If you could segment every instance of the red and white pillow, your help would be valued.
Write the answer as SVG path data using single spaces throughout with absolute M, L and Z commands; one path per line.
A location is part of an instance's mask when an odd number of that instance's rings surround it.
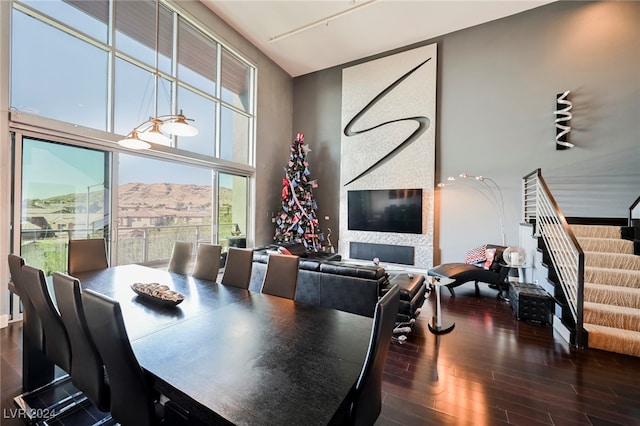
M 489 270 L 495 258 L 496 252 L 496 248 L 489 248 L 485 245 L 481 245 L 466 252 L 464 263 L 471 264 Z
M 481 245 L 470 250 L 466 252 L 466 255 L 464 259 L 464 263 L 478 265 L 483 264 L 487 259 L 486 253 L 487 249 L 486 245 Z

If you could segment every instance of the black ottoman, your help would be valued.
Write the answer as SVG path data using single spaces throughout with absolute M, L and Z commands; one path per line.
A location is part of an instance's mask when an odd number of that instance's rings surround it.
M 530 283 L 523 283 L 511 282 L 509 288 L 509 298 L 514 314 L 518 320 L 529 321 L 546 325 L 552 324 L 553 301 L 549 295 L 543 288 L 536 284 Z
M 425 283 L 425 276 L 418 274 L 401 273 L 390 277 L 390 285 L 398 284 L 400 292 L 400 303 L 397 315 L 396 322 L 401 323 L 407 322 L 416 317 L 419 312 L 418 309 L 422 307 L 425 299 L 426 288 Z

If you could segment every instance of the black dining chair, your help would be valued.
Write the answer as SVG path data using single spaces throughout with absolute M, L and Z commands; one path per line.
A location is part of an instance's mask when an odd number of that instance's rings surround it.
M 26 264 L 23 258 L 13 254 L 8 254 L 8 262 L 11 278 L 17 293 L 21 300 L 24 312 L 23 319 L 23 328 L 25 337 L 29 340 L 31 346 L 36 349 L 44 353 L 44 335 L 42 323 L 28 294 L 23 279 L 22 267 Z
M 52 413 L 51 420 L 87 400 L 80 391 L 71 385 L 65 392 L 58 392 L 54 390 L 66 386 L 70 378 L 72 353 L 68 334 L 49 291 L 43 270 L 26 265 L 22 265 L 22 277 L 27 296 L 31 301 L 36 312 L 41 321 L 44 341 L 44 354 L 47 359 L 57 366 L 67 374 L 56 379 L 50 383 L 53 391 L 46 399 L 53 398 L 52 402 L 46 408 L 47 412 Z M 37 409 L 34 415 L 38 416 Z
M 294 299 L 297 286 L 299 260 L 298 256 L 278 254 L 270 254 L 268 258 L 267 267 L 260 292 L 289 299 Z
M 246 289 L 248 289 L 250 283 L 253 260 L 253 250 L 241 248 L 229 247 L 227 254 L 225 267 L 221 281 L 221 284 Z
M 16 292 L 20 298 L 23 308 L 23 334 L 24 338 L 28 343 L 27 348 L 23 348 L 23 365 L 45 365 L 50 366 L 51 374 L 43 374 L 44 378 L 36 383 L 29 383 L 27 375 L 23 376 L 23 388 L 28 389 L 34 389 L 49 383 L 53 378 L 53 368 L 49 361 L 46 360 L 44 345 L 44 332 L 42 322 L 27 292 L 23 277 L 22 268 L 25 264 L 24 258 L 14 254 L 8 254 L 8 260 L 9 270 Z
M 68 266 L 67 270 L 70 275 L 74 275 L 81 272 L 93 271 L 108 268 L 109 265 L 108 260 L 106 246 L 106 241 L 103 237 L 98 239 L 85 239 L 69 240 L 68 251 Z
M 172 252 L 167 270 L 170 272 L 174 272 L 183 275 L 187 275 L 189 271 L 189 267 L 191 260 L 193 244 L 190 242 L 175 241 L 173 247 Z
M 137 360 L 130 343 L 126 330 L 120 305 L 117 301 L 94 291 L 87 289 L 82 292 L 82 301 L 89 332 L 105 365 L 109 379 L 111 394 L 111 400 L 110 409 L 113 420 L 125 426 L 145 426 L 158 424 L 161 420 L 156 412 L 156 405 L 157 395 L 146 380 L 142 369 Z
M 221 246 L 212 244 L 199 243 L 194 268 L 191 275 L 195 278 L 216 282 L 219 270 L 221 251 Z
M 51 297 L 47 284 L 43 270 L 26 265 L 22 266 L 22 273 L 25 286 L 27 293 L 33 304 L 36 311 L 42 322 L 44 334 L 44 354 L 59 367 L 67 373 L 71 374 L 71 349 L 68 335 L 59 313 Z
M 381 412 L 382 402 L 382 379 L 384 366 L 390 344 L 395 321 L 398 310 L 400 297 L 398 284 L 396 284 L 384 294 L 376 304 L 372 330 L 368 349 L 364 364 L 352 395 L 347 424 L 356 426 L 373 425 Z
M 58 308 L 69 337 L 72 355 L 71 360 L 71 382 L 100 410 L 107 413 L 110 409 L 110 389 L 103 362 L 93 340 L 90 336 L 82 302 L 82 290 L 80 281 L 73 277 L 60 273 L 53 273 L 53 284 Z

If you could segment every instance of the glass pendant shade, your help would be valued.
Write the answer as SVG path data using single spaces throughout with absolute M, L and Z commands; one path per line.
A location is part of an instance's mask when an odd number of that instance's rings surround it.
M 171 147 L 172 143 L 172 139 L 163 134 L 162 132 L 178 136 L 194 136 L 198 134 L 198 130 L 186 122 L 189 121 L 194 121 L 184 116 L 182 110 L 177 114 L 158 116 L 158 90 L 159 80 L 161 77 L 158 71 L 160 47 L 160 20 L 161 10 L 164 6 L 158 1 L 155 1 L 155 29 L 155 72 L 149 75 L 153 78 L 154 88 L 155 116 L 150 118 L 134 128 L 132 132 L 124 139 L 118 142 L 122 146 L 134 149 L 147 149 L 151 147 L 150 142 Z
M 152 146 L 148 143 L 140 139 L 137 131 L 133 130 L 126 138 L 119 141 L 118 142 L 119 145 L 130 149 L 140 150 L 144 149 L 148 149 Z
M 171 140 L 160 131 L 160 127 L 161 121 L 156 119 L 151 119 L 152 127 L 149 129 L 139 133 L 139 137 L 144 141 L 151 142 L 168 146 L 171 144 Z
M 180 114 L 156 117 L 152 117 L 138 126 L 125 138 L 119 141 L 119 145 L 132 149 L 148 149 L 152 146 L 148 142 L 167 146 L 171 146 L 172 139 L 168 137 L 162 132 L 172 135 L 189 137 L 199 135 L 198 129 L 188 123 L 188 121 L 194 121 L 185 117 L 181 110 Z
M 199 133 L 198 129 L 188 124 L 184 115 L 180 114 L 176 116 L 176 118 L 163 124 L 161 127 L 162 131 L 178 136 L 195 136 Z

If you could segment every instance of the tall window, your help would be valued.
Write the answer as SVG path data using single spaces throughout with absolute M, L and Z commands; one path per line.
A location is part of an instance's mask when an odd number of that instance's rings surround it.
M 214 158 L 219 158 L 250 166 L 254 119 L 254 67 L 217 41 L 213 36 L 164 4 L 155 0 L 101 0 L 83 1 L 61 0 L 23 0 L 14 2 L 12 30 L 11 87 L 11 107 L 17 110 L 124 136 L 151 116 L 184 113 L 201 132 L 197 137 L 172 140 L 173 147 Z M 113 28 L 108 25 L 110 13 L 114 15 Z M 116 37 L 107 37 L 113 32 Z
M 22 111 L 101 130 L 107 130 L 107 120 L 108 52 L 98 48 L 77 37 L 53 27 L 18 10 L 14 10 L 11 54 L 11 106 Z
M 186 241 L 195 244 L 199 242 L 217 242 L 212 211 L 213 199 L 212 177 L 213 172 L 209 169 L 168 161 L 125 154 L 119 154 L 119 175 L 117 224 L 117 251 L 119 264 L 136 263 L 165 265 L 170 256 L 174 241 Z
M 170 147 L 159 149 L 147 156 L 123 152 L 117 144 L 106 150 L 117 166 L 115 177 L 109 174 L 102 180 L 115 197 L 113 216 L 117 218 L 114 251 L 117 263 L 160 263 L 168 259 L 172 240 L 217 242 L 224 246 L 240 244 L 249 231 L 249 178 L 253 172 L 251 156 L 255 121 L 255 68 L 228 47 L 218 42 L 211 32 L 174 10 L 170 4 L 154 0 L 98 0 L 86 1 L 64 0 L 15 0 L 13 4 L 11 38 L 11 108 L 22 112 L 123 136 L 152 116 L 182 113 L 200 130 L 196 137 L 173 138 Z M 96 226 L 94 199 L 101 190 L 99 185 L 83 181 L 74 193 L 88 193 L 84 202 L 91 205 L 73 207 L 76 216 L 71 228 L 56 224 L 58 232 L 82 232 L 93 236 Z M 73 161 L 91 163 L 72 154 L 67 165 L 74 167 Z M 35 208 L 34 195 L 25 192 L 28 202 Z M 92 147 L 92 141 L 83 140 L 79 145 Z M 85 148 L 70 147 L 81 151 L 93 152 Z M 32 227 L 23 219 L 24 229 Z M 27 143 L 25 154 L 31 149 Z M 220 158 L 234 163 L 220 162 Z
M 110 207 L 109 177 L 110 173 L 110 155 L 104 152 L 24 137 L 22 145 L 22 157 L 20 233 L 21 253 L 28 263 L 44 270 L 49 274 L 56 271 L 67 271 L 67 248 L 69 239 L 102 238 L 109 239 Z
M 246 247 L 246 231 L 248 223 L 247 208 L 248 186 L 247 178 L 243 177 L 220 173 L 218 177 L 218 203 L 219 207 L 218 212 L 219 242 L 224 247 Z

